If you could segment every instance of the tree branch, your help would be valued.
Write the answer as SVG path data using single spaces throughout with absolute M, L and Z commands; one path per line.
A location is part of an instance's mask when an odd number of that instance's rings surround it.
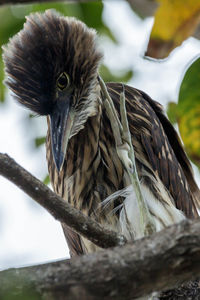
M 49 264 L 19 269 L 13 269 L 6 271 L 0 272 L 0 297 L 12 290 L 16 293 L 22 293 L 32 290 L 43 296 L 43 299 L 68 299 L 97 300 L 101 299 L 108 300 L 112 300 L 133 299 L 147 295 L 154 291 L 160 291 L 172 288 L 185 282 L 200 276 L 200 220 L 190 221 L 186 220 L 176 225 L 172 226 L 149 237 L 138 240 L 133 244 L 128 244 L 123 247 L 117 247 L 113 249 L 103 250 L 95 253 L 74 258 L 69 261 L 62 261 Z
M 0 153 L 0 175 L 2 175 L 15 184 L 33 199 L 42 206 L 46 209 L 58 220 L 64 223 L 73 229 L 73 230 L 82 235 L 98 246 L 103 248 L 107 248 L 125 244 L 126 240 L 123 236 L 113 231 L 108 230 L 104 228 L 98 223 L 86 216 L 78 210 L 74 208 L 61 198 L 52 191 L 44 184 L 19 165 L 11 158 L 8 155 Z
M 159 4 L 157 1 L 153 0 L 126 0 L 130 5 L 134 11 L 140 15 L 140 16 L 145 17 L 153 16 L 154 15 L 157 8 L 158 8 Z

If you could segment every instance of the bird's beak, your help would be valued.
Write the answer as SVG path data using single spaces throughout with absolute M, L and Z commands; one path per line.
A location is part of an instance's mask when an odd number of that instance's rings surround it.
M 72 125 L 73 121 L 73 116 L 71 112 L 70 114 L 70 99 L 65 99 L 67 100 L 61 100 L 57 101 L 57 103 L 51 115 L 50 116 L 50 123 L 51 139 L 52 151 L 55 164 L 58 171 L 59 172 L 62 168 L 63 165 L 69 139 Z

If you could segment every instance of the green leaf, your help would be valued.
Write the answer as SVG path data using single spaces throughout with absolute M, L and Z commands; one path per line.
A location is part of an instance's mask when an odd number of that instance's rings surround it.
M 5 98 L 4 99 L 5 88 L 4 83 L 3 85 L 4 75 L 4 67 L 2 59 L 0 57 L 0 102 L 4 102 Z M 1 50 L 0 52 L 0 56 L 1 56 L 2 52 Z
M 199 58 L 193 62 L 189 67 L 186 72 L 182 81 L 179 93 L 179 100 L 178 104 L 180 109 L 181 109 L 182 113 L 186 113 L 188 109 L 190 109 L 195 105 L 199 105 L 200 103 L 200 58 Z
M 82 14 L 82 18 L 81 19 L 86 23 L 88 27 L 92 27 L 98 29 L 99 29 L 104 25 L 102 21 L 103 3 L 101 2 L 86 2 L 84 3 L 80 3 L 80 9 Z
M 25 18 L 20 19 L 14 16 L 10 7 L 7 7 L 3 6 L 5 7 L 0 7 L 0 18 L 1 22 L 0 31 L 0 102 L 4 102 L 5 98 L 4 100 L 5 94 L 4 96 L 5 91 L 5 87 L 3 83 L 4 77 L 4 67 L 2 57 L 2 51 L 1 49 L 2 45 L 7 43 L 9 38 L 19 31 L 22 27 L 25 20 Z
M 64 3 L 53 2 L 49 3 L 42 3 L 31 5 L 30 4 L 31 12 L 43 12 L 48 9 L 54 9 L 62 14 L 66 16 L 74 16 L 78 18 L 79 18 L 81 14 L 80 10 L 79 3 Z
M 35 146 L 38 147 L 44 144 L 46 140 L 46 137 L 37 137 L 39 138 L 35 138 Z
M 98 32 L 98 33 L 107 35 L 112 41 L 116 43 L 117 42 L 116 39 L 110 30 L 103 22 L 102 13 L 103 15 L 103 3 L 100 1 L 96 2 L 83 2 L 79 3 L 81 14 L 81 15 L 80 19 L 89 27 L 95 28 Z
M 30 113 L 29 116 L 30 119 L 35 118 L 37 116 L 34 114 Z
M 177 123 L 178 116 L 177 105 L 175 102 L 169 102 L 167 108 L 167 115 L 171 123 L 173 124 Z
M 179 117 L 178 121 L 180 133 L 186 148 L 186 150 L 191 159 L 197 164 L 200 165 L 200 58 L 199 58 L 191 64 L 187 70 L 182 81 L 179 94 L 178 109 Z
M 106 82 L 111 82 L 109 81 L 118 82 L 127 82 L 131 79 L 133 75 L 133 71 L 132 70 L 117 72 L 122 74 L 120 74 L 114 75 L 108 68 L 107 66 L 103 65 L 101 65 L 99 71 L 101 76 L 104 80 Z
M 30 275 L 25 277 L 25 275 L 21 275 L 21 273 L 17 274 L 17 275 L 12 272 L 7 271 L 4 275 L 3 281 L 7 286 L 3 289 L 1 290 L 0 297 L 1 300 L 42 300 L 41 294 L 38 294 L 40 293 L 36 291 L 36 289 L 32 287 L 31 278 L 30 280 Z M 24 288 L 19 288 L 19 287 L 23 287 Z
M 45 175 L 47 176 L 43 179 L 43 183 L 47 185 L 51 182 L 50 181 L 49 175 Z

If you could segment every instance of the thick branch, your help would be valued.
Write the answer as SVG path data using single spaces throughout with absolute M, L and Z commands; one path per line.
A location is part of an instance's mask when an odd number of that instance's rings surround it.
M 93 220 L 87 217 L 82 213 L 78 210 L 74 208 L 65 201 L 60 197 L 50 190 L 49 188 L 19 165 L 12 159 L 8 155 L 0 153 L 0 175 L 2 175 L 15 184 L 33 199 L 38 203 L 45 208 L 58 220 L 64 223 L 70 227 L 75 231 L 79 233 L 100 247 L 104 248 L 113 247 L 119 245 L 123 245 L 126 241 L 124 237 L 120 235 L 115 232 L 108 230 L 104 228 L 99 224 Z
M 59 290 L 60 299 L 79 299 L 86 300 L 90 299 L 97 300 L 102 299 L 107 300 L 116 299 L 132 299 L 149 294 L 153 291 L 160 291 L 174 287 L 194 278 L 200 277 L 200 220 L 195 220 L 194 222 L 186 221 L 168 228 L 149 237 L 137 241 L 133 244 L 128 244 L 123 247 L 117 247 L 111 250 L 109 249 L 100 251 L 92 254 L 74 258 L 67 262 L 63 261 L 44 265 L 18 269 L 13 269 L 6 271 L 0 272 L 0 296 L 15 288 L 15 292 L 19 292 L 32 289 L 38 293 L 43 295 L 44 299 L 55 299 Z M 13 288 L 13 281 L 15 285 Z

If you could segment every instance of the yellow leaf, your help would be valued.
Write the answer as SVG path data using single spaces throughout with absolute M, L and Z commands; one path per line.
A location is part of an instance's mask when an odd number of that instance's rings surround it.
M 146 55 L 156 58 L 164 58 L 176 47 L 180 45 L 183 41 L 194 33 L 197 27 L 200 22 L 200 0 L 156 0 L 160 5 L 155 14 L 155 19 Z
M 199 164 L 200 160 L 200 115 L 195 112 L 199 109 L 199 105 L 192 107 L 188 113 L 183 115 L 179 120 L 178 125 L 179 123 L 179 128 L 182 139 L 187 151 L 188 155 L 193 159 L 195 163 Z

